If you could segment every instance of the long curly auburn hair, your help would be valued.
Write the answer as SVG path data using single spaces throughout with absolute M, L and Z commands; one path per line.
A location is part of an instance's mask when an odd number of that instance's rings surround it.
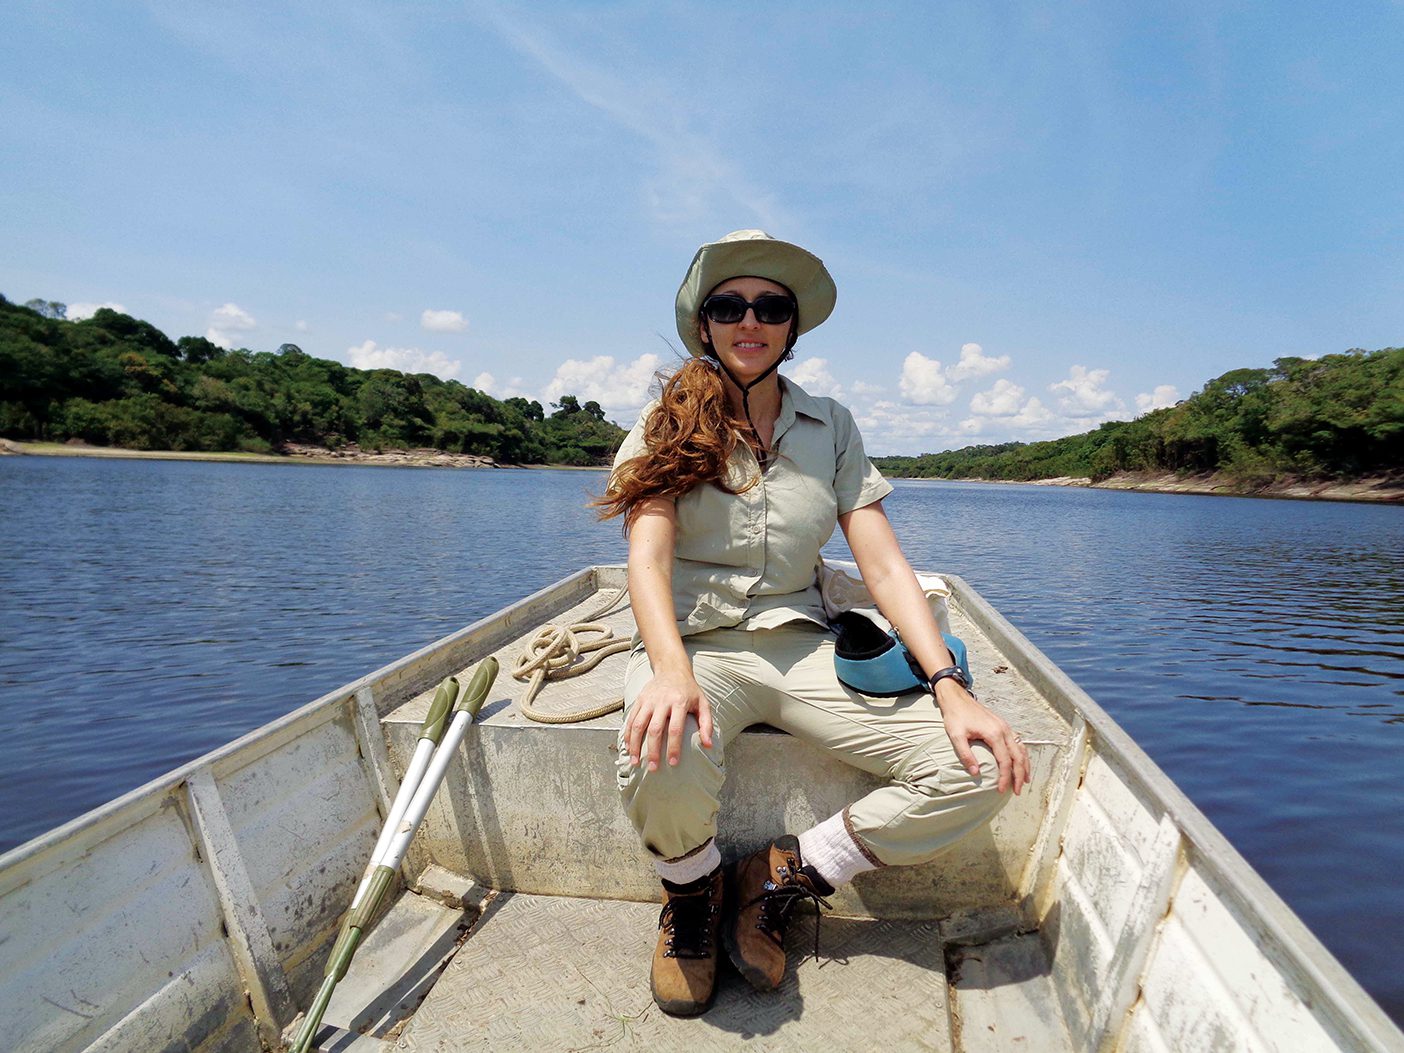
M 703 359 L 692 358 L 663 382 L 660 400 L 647 419 L 643 436 L 648 453 L 623 462 L 614 472 L 603 496 L 591 502 L 603 520 L 623 515 L 625 533 L 631 528 L 645 501 L 657 497 L 680 497 L 698 485 L 712 483 L 728 493 L 744 492 L 759 481 L 758 475 L 736 490 L 727 483 L 727 463 L 736 449 L 744 440 L 741 433 L 747 425 L 733 415 L 719 370 Z

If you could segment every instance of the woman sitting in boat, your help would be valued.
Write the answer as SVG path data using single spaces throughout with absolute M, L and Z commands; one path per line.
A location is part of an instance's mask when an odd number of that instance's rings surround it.
M 891 487 L 869 460 L 850 412 L 832 399 L 810 396 L 775 370 L 792 356 L 796 339 L 828 319 L 837 290 L 821 260 L 800 247 L 748 229 L 700 247 L 676 298 L 677 331 L 694 357 L 671 376 L 624 441 L 602 504 L 604 516 L 622 515 L 629 540 L 628 582 L 640 640 L 628 664 L 617 776 L 625 807 L 661 877 L 663 906 L 651 975 L 653 997 L 664 1013 L 695 1016 L 712 1003 L 720 945 L 753 987 L 774 990 L 785 974 L 784 931 L 799 899 L 820 900 L 864 870 L 925 862 L 988 821 L 1031 777 L 1027 752 L 1008 724 L 972 696 L 882 508 Z M 716 836 L 724 751 L 735 735 L 756 722 L 779 728 L 889 782 L 798 836 L 786 833 L 732 866 L 725 881 Z M 867 588 L 922 670 L 925 690 L 877 701 L 841 683 L 835 671 L 835 637 L 826 620 L 818 580 L 819 554 L 837 525 L 842 528 Z

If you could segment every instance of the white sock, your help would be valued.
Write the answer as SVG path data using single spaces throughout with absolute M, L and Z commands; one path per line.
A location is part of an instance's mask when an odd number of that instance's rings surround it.
M 835 888 L 851 880 L 856 874 L 877 868 L 877 864 L 864 853 L 846 827 L 844 813 L 840 812 L 799 835 L 800 855 L 803 864 L 813 866 L 826 881 Z
M 704 848 L 678 860 L 670 862 L 655 860 L 655 867 L 660 878 L 676 885 L 689 884 L 709 875 L 721 865 L 720 853 L 713 838 Z

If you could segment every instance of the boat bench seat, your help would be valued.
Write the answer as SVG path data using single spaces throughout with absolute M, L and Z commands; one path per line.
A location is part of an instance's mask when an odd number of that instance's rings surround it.
M 601 607 L 595 593 L 541 621 L 524 619 L 519 631 L 491 651 L 504 668 L 418 836 L 412 865 L 437 865 L 497 889 L 526 893 L 653 902 L 658 894 L 653 869 L 621 807 L 614 779 L 616 739 L 622 716 L 619 711 L 581 723 L 545 724 L 526 719 L 516 701 L 525 687 L 508 674 L 525 644 L 543 624 L 574 625 Z M 977 628 L 954 609 L 952 627 L 967 643 L 980 696 L 1008 719 L 1029 741 L 1035 770 L 1033 791 L 1011 800 L 988 828 L 975 833 L 932 864 L 866 873 L 836 896 L 836 910 L 854 917 L 938 919 L 995 903 L 1013 904 L 1042 819 L 1058 751 L 1068 744 L 1068 726 L 1003 659 Z M 784 831 L 802 831 L 880 784 L 876 778 L 830 758 L 797 739 L 768 727 L 757 725 L 729 744 L 719 839 L 724 856 L 741 854 Z M 587 675 L 547 684 L 535 703 L 540 710 L 580 710 L 618 697 L 626 655 L 610 656 Z M 433 694 L 427 689 L 382 717 L 396 779 L 407 763 Z M 619 636 L 628 639 L 635 629 L 628 609 L 601 619 Z

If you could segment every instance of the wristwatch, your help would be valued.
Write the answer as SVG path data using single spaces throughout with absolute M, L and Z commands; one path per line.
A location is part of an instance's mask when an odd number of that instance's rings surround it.
M 937 685 L 941 680 L 949 678 L 954 680 L 968 692 L 971 686 L 966 676 L 959 666 L 952 666 L 940 670 L 929 678 L 929 684 L 933 695 L 935 695 Z

